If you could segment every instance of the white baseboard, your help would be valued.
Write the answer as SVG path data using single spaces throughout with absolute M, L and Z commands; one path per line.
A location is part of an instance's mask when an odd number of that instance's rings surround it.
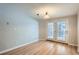
M 77 46 L 77 44 L 72 44 L 68 43 L 68 44 L 73 46 Z
M 1 51 L 0 50 L 0 54 L 13 50 L 21 47 L 26 45 L 39 41 L 37 40 L 24 44 L 11 48 Z
M 67 42 L 64 42 L 56 40 L 50 40 L 53 41 L 64 43 L 68 43 Z M 73 44 L 69 43 L 68 44 L 68 45 L 77 46 L 77 44 Z
M 67 42 L 58 40 L 51 40 L 47 39 L 47 40 L 52 41 L 64 43 L 68 43 Z

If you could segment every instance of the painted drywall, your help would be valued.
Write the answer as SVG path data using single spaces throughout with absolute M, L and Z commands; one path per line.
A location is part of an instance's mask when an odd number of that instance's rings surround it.
M 47 26 L 48 22 L 54 22 L 62 20 L 67 22 L 68 24 L 68 36 L 66 38 L 66 42 L 70 44 L 71 45 L 77 45 L 77 15 L 73 15 L 71 16 L 63 17 L 52 19 L 41 21 L 38 23 L 40 24 L 39 29 L 40 32 L 38 33 L 42 34 L 40 36 L 40 40 L 46 40 L 47 38 Z
M 44 20 L 40 21 L 39 22 L 39 39 L 42 40 L 46 40 L 47 38 L 47 34 L 46 21 Z
M 5 6 L 7 5 L 3 6 L 1 4 L 0 9 L 0 51 L 1 51 L 15 47 L 21 45 L 32 42 L 37 41 L 38 41 L 39 37 L 39 32 L 38 27 L 39 29 L 38 22 L 37 21 L 27 15 L 26 11 L 25 13 L 26 10 L 21 8 L 22 7 L 10 6 L 12 5 Z
M 77 50 L 79 53 L 79 11 L 77 14 L 77 38 L 78 42 L 77 40 L 78 44 L 78 50 Z
M 76 47 L 78 42 L 77 37 L 77 14 L 76 16 L 72 16 L 68 18 L 69 24 L 69 38 L 68 43 L 72 45 L 76 45 Z

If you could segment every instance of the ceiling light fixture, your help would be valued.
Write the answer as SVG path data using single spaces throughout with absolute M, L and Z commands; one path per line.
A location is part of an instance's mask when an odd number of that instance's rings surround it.
M 39 16 L 39 14 L 36 15 Z
M 46 15 L 48 15 L 47 11 L 45 14 Z
M 50 18 L 48 14 L 48 12 L 46 12 L 44 18 L 45 19 L 49 19 Z
M 44 18 L 45 19 L 49 19 L 50 18 L 47 11 L 44 13 L 43 19 Z M 35 14 L 40 17 L 41 17 L 41 14 L 39 13 Z

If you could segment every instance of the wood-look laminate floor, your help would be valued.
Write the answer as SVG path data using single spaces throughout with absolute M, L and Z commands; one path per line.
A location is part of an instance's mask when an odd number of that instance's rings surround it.
M 77 47 L 72 46 L 65 44 L 55 42 L 47 41 L 38 41 L 40 42 L 36 42 L 22 47 L 16 49 L 2 54 L 3 55 L 77 55 Z

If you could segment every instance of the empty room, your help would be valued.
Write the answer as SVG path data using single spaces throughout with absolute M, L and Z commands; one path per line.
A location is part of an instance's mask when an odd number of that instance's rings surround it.
M 77 3 L 2 3 L 4 4 L 0 4 L 0 55 L 78 55 L 79 53 L 79 36 L 78 38 L 79 32 L 79 4 Z

